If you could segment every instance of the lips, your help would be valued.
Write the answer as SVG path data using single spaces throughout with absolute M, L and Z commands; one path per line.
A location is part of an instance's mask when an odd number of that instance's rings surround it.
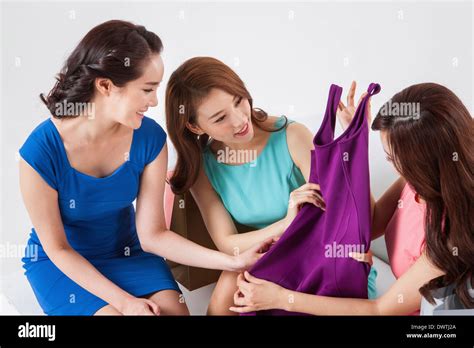
M 137 115 L 142 118 L 144 117 L 144 112 L 146 112 L 146 110 L 142 112 L 136 112 Z
M 242 130 L 234 135 L 238 136 L 243 136 L 247 134 L 249 129 L 249 123 L 248 123 L 241 129 Z

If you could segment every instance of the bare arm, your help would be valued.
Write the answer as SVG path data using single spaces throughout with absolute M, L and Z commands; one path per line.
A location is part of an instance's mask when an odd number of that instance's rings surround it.
M 364 299 L 331 297 L 314 295 L 288 290 L 274 283 L 261 279 L 256 278 L 245 272 L 245 279 L 240 274 L 237 283 L 239 289 L 234 296 L 234 303 L 241 307 L 230 307 L 234 312 L 246 312 L 269 309 L 282 309 L 287 311 L 304 313 L 316 315 L 409 315 L 420 308 L 421 298 L 419 288 L 432 279 L 439 276 L 443 273 L 435 267 L 428 260 L 423 253 L 419 258 L 403 276 L 399 278 L 385 294 L 375 300 Z
M 270 237 L 281 235 L 286 229 L 293 219 L 296 213 L 291 210 L 286 217 L 266 227 L 261 229 L 239 234 L 229 213 L 224 206 L 221 200 L 211 185 L 203 168 L 201 168 L 198 178 L 191 191 L 200 211 L 206 226 L 212 238 L 218 249 L 229 254 L 247 250 L 249 247 Z M 287 140 L 291 156 L 296 165 L 299 167 L 307 181 L 309 177 L 311 162 L 310 150 L 313 148 L 311 133 L 304 125 L 293 123 L 288 126 L 287 133 Z M 306 202 L 310 203 L 314 202 L 314 197 L 304 196 L 304 192 L 298 192 L 298 198 L 295 194 L 295 203 L 302 202 Z
M 341 298 L 317 296 L 289 291 L 285 291 L 283 297 L 286 303 L 284 307 L 291 311 L 301 312 L 318 315 L 407 315 L 412 313 L 420 308 L 421 296 L 419 292 L 419 288 L 432 279 L 442 275 L 442 272 L 435 267 L 429 262 L 424 254 L 422 255 L 403 276 L 399 278 L 385 294 L 374 300 Z M 294 300 L 292 304 L 287 301 L 289 293 L 294 294 Z
M 116 285 L 99 272 L 91 263 L 72 248 L 67 240 L 61 218 L 58 203 L 58 192 L 50 187 L 32 167 L 22 159 L 20 163 L 20 188 L 25 205 L 42 245 L 48 257 L 63 273 L 83 288 L 110 304 L 121 312 L 126 302 L 134 297 Z
M 241 268 L 241 259 L 214 250 L 208 249 L 188 240 L 172 231 L 168 230 L 165 225 L 163 205 L 163 200 L 167 167 L 167 148 L 166 143 L 162 150 L 158 156 L 152 163 L 148 164 L 142 174 L 137 202 L 136 222 L 137 226 L 137 231 L 141 245 L 145 251 L 159 255 L 178 263 L 203 268 L 236 271 Z
M 221 200 L 211 185 L 205 173 L 203 168 L 201 168 L 197 181 L 192 187 L 191 192 L 200 211 L 204 222 L 211 237 L 218 249 L 230 255 L 245 251 L 255 244 L 271 237 L 280 235 L 285 229 L 287 224 L 284 219 L 278 221 L 262 229 L 247 232 L 239 234 L 229 213 L 224 206 Z
M 388 188 L 379 200 L 375 202 L 375 200 L 371 194 L 372 216 L 372 240 L 373 240 L 383 235 L 386 227 L 388 223 L 393 215 L 398 203 L 401 193 L 403 189 L 406 184 L 406 180 L 402 177 L 400 177 Z
M 313 135 L 309 129 L 305 126 L 299 123 L 295 122 L 288 125 L 287 132 L 287 138 L 288 148 L 292 159 L 295 164 L 300 170 L 304 177 L 306 182 L 309 182 L 309 178 L 311 166 L 311 152 L 314 148 L 313 139 Z

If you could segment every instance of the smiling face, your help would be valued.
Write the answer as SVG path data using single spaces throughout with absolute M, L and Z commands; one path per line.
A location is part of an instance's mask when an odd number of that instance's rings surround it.
M 199 134 L 205 133 L 215 140 L 220 141 L 226 144 L 247 143 L 254 137 L 254 131 L 251 119 L 251 111 L 248 99 L 243 98 L 229 94 L 219 89 L 212 89 L 206 97 L 198 106 L 196 112 L 196 119 L 197 125 L 192 127 L 192 131 Z
M 107 113 L 113 120 L 130 128 L 136 129 L 140 127 L 145 113 L 149 107 L 153 107 L 158 105 L 157 93 L 157 89 L 163 77 L 164 67 L 162 59 L 160 55 L 156 54 L 151 56 L 144 65 L 142 74 L 139 78 L 129 82 L 123 87 L 112 86 L 110 93 L 107 99 Z

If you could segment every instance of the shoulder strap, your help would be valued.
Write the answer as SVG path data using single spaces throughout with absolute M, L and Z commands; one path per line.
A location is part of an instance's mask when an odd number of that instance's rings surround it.
M 326 110 L 321 126 L 313 140 L 314 145 L 321 145 L 330 143 L 334 138 L 335 123 L 338 106 L 343 89 L 339 86 L 332 84 L 330 88 Z M 371 83 L 367 90 L 368 94 L 364 98 L 358 106 L 353 119 L 344 134 L 344 137 L 349 136 L 357 131 L 362 126 L 366 123 L 367 104 L 370 97 L 380 92 L 381 88 L 379 84 L 375 83 Z
M 353 119 L 351 123 L 348 127 L 347 136 L 349 136 L 356 132 L 359 128 L 367 124 L 367 108 L 370 97 L 374 95 L 379 93 L 381 89 L 380 85 L 376 83 L 371 83 L 367 90 L 367 94 L 358 106 Z
M 343 88 L 337 85 L 333 84 L 330 87 L 328 99 L 324 118 L 323 119 L 322 124 L 315 136 L 313 140 L 313 144 L 317 146 L 317 142 L 324 144 L 329 142 L 334 139 L 334 134 L 336 115 L 338 106 Z

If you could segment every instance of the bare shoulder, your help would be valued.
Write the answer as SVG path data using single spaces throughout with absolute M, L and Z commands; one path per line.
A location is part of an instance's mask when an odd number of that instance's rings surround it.
M 309 129 L 304 125 L 297 122 L 293 122 L 287 125 L 287 140 L 290 151 L 292 151 L 292 148 L 299 149 L 313 149 L 313 135 Z
M 311 152 L 314 148 L 313 141 L 313 135 L 309 129 L 304 125 L 300 123 L 296 122 L 291 122 L 287 127 L 286 135 L 288 148 L 291 157 L 293 161 L 296 165 L 301 171 L 307 181 L 309 180 L 309 176 L 311 164 Z
M 308 137 L 309 135 L 312 139 L 313 136 L 309 128 L 301 123 L 295 121 L 293 122 L 288 124 L 287 129 L 288 135 L 291 136 L 304 136 Z
M 215 194 L 215 191 L 210 182 L 208 178 L 204 168 L 204 164 L 202 164 L 199 169 L 198 176 L 194 184 L 193 185 L 190 189 L 190 191 L 196 201 L 200 197 L 207 196 L 212 193 L 213 194 Z

